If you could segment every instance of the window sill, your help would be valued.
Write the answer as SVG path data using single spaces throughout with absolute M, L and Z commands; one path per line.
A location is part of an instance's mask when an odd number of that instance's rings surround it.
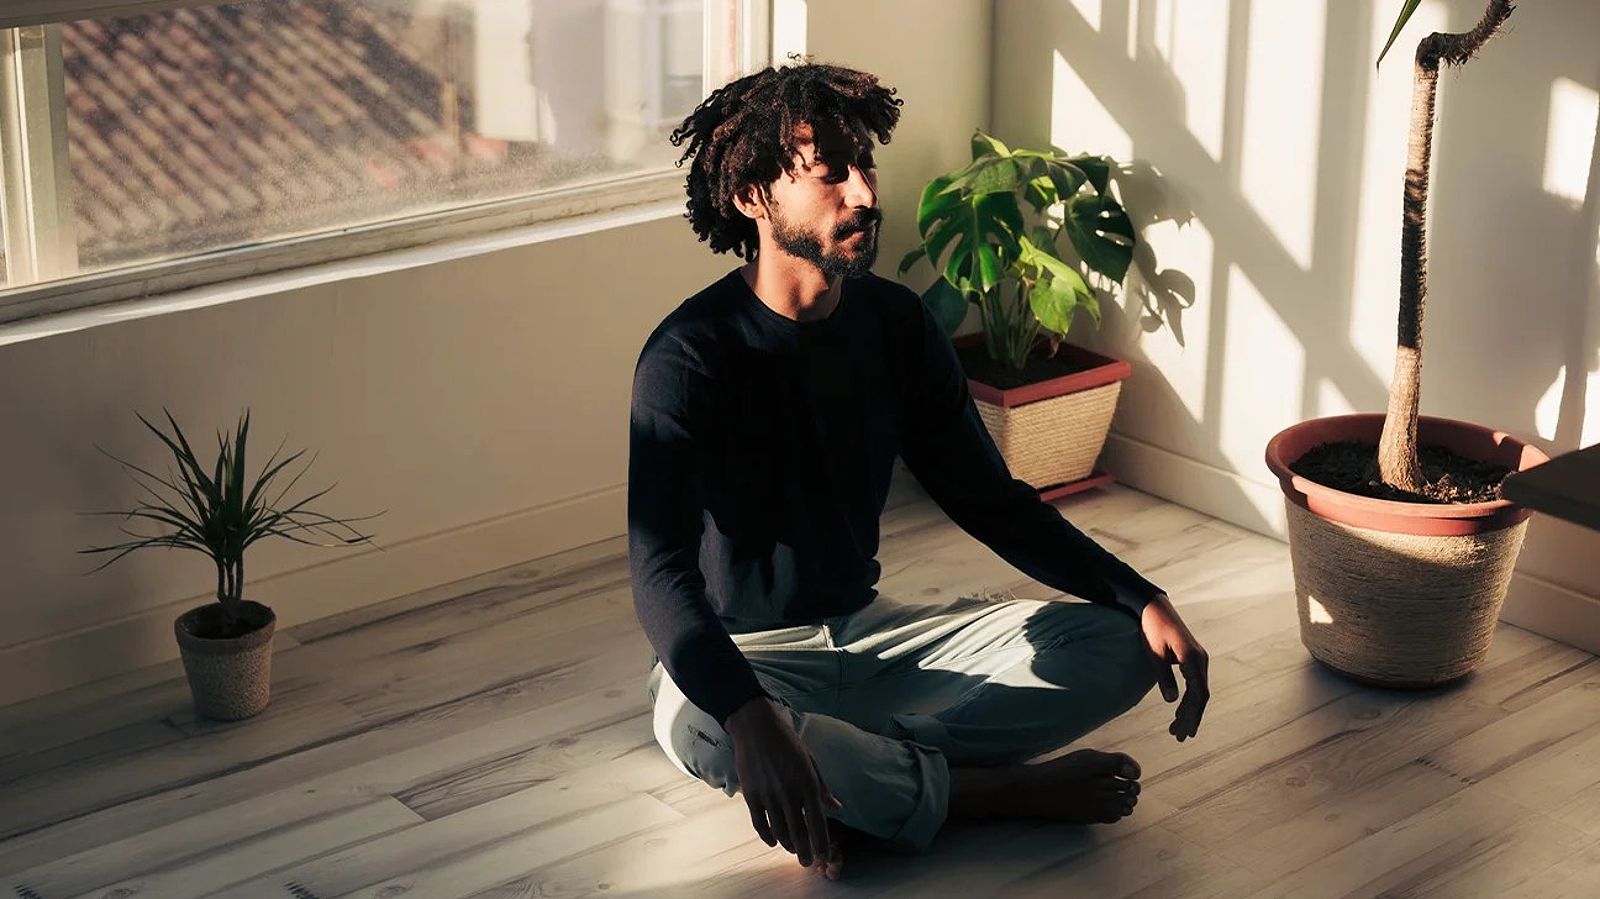
M 111 300 L 96 304 L 55 311 L 46 309 L 29 317 L 0 322 L 0 346 L 63 334 L 107 324 L 212 306 L 269 294 L 351 278 L 369 276 L 663 219 L 684 213 L 680 176 L 671 176 L 677 194 L 670 199 L 660 199 L 661 190 L 640 191 L 654 198 L 619 208 L 607 209 L 490 230 L 481 228 L 459 237 L 438 237 L 431 242 L 394 248 L 250 276 L 246 276 L 131 299 Z M 360 240 L 356 233 L 316 237 L 319 242 Z M 66 291 L 50 290 L 51 285 L 41 285 L 41 293 L 53 294 L 41 302 L 59 301 Z M 405 229 L 407 222 L 376 226 L 375 231 Z M 14 313 L 19 304 L 0 305 L 0 317 Z

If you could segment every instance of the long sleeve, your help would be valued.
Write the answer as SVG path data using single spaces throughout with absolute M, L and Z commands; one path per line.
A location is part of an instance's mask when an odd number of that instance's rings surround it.
M 636 613 L 648 638 L 671 678 L 689 700 L 721 723 L 746 700 L 765 692 L 708 600 L 698 558 L 703 526 L 697 487 L 706 452 L 710 381 L 701 361 L 675 338 L 658 332 L 647 342 L 636 367 L 631 404 L 629 468 L 627 500 L 629 567 Z
M 970 397 L 966 377 L 951 342 L 924 311 L 922 318 L 922 360 L 901 454 L 909 469 L 939 506 L 961 528 L 1025 574 L 1053 588 L 1105 605 L 1126 609 L 1137 618 L 1150 600 L 1163 591 L 1068 522 L 1057 509 L 1040 499 L 1035 488 L 1012 476 Z

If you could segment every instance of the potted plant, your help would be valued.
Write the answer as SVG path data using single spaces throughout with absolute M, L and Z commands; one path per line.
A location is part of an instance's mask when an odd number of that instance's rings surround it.
M 1419 43 L 1414 60 L 1414 91 L 1404 198 L 1398 344 L 1386 413 L 1351 414 L 1303 421 L 1280 432 L 1269 441 L 1264 458 L 1284 492 L 1302 641 L 1314 659 L 1361 682 L 1403 688 L 1434 686 L 1470 674 L 1488 650 L 1532 510 L 1501 497 L 1500 482 L 1507 474 L 1547 462 L 1546 454 L 1507 433 L 1468 422 L 1419 415 L 1423 312 L 1427 281 L 1427 198 L 1437 79 L 1442 62 L 1464 64 L 1496 34 L 1513 9 L 1510 0 L 1489 0 L 1482 19 L 1470 32 L 1430 34 Z M 1380 59 L 1417 6 L 1416 0 L 1407 0 Z
M 1101 289 L 1111 290 L 1125 278 L 1136 241 L 1133 224 L 1108 187 L 1114 162 L 1103 156 L 1065 154 L 1059 150 L 1012 149 L 978 128 L 971 139 L 972 161 L 961 169 L 933 178 L 922 191 L 917 221 L 921 242 L 898 265 L 901 275 L 923 258 L 939 273 L 922 298 L 947 335 L 954 335 L 972 303 L 981 311 L 982 331 L 954 339 L 975 404 L 1014 477 L 1036 486 L 1046 500 L 1107 482 L 1111 476 L 1092 471 L 1108 433 L 1123 378 L 1132 373 L 1130 364 L 1063 342 L 1080 307 L 1099 325 L 1099 301 L 1085 276 L 1097 277 Z M 1056 250 L 1064 232 L 1079 261 L 1065 261 Z M 1032 222 L 1024 219 L 1022 202 L 1033 209 Z
M 177 461 L 177 477 L 163 477 L 99 449 L 123 466 L 153 501 L 140 501 L 132 510 L 83 513 L 137 518 L 174 529 L 167 533 L 145 536 L 119 525 L 119 530 L 138 539 L 117 545 L 82 549 L 78 553 L 117 552 L 113 558 L 87 573 L 95 573 L 133 550 L 155 546 L 186 549 L 205 553 L 217 567 L 216 602 L 190 608 L 175 620 L 174 629 L 197 713 L 222 721 L 249 718 L 264 709 L 270 698 L 271 644 L 276 622 L 275 612 L 264 604 L 243 598 L 245 549 L 266 536 L 278 536 L 308 545 L 331 546 L 371 542 L 345 523 L 362 519 L 338 520 L 306 509 L 305 505 L 332 490 L 332 486 L 285 507 L 281 499 L 307 471 L 315 457 L 270 501 L 266 495 L 273 478 L 304 453 L 304 449 L 278 462 L 276 450 L 253 483 L 247 484 L 245 473 L 249 413 L 246 409 L 232 439 L 218 431 L 218 455 L 208 476 L 174 418 L 167 412 L 173 433 L 170 437 L 139 414 L 140 421 L 163 441 Z M 340 542 L 317 543 L 297 534 L 322 531 Z M 340 537 L 326 527 L 330 524 L 344 526 L 354 537 Z M 152 484 L 166 486 L 178 499 L 164 498 Z

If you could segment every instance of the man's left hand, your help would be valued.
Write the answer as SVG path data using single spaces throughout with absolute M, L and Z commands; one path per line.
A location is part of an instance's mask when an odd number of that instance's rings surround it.
M 1168 702 L 1178 701 L 1179 691 L 1172 666 L 1176 665 L 1184 678 L 1186 689 L 1169 730 L 1180 742 L 1195 735 L 1209 697 L 1208 678 L 1208 654 L 1192 635 L 1165 594 L 1160 594 L 1145 606 L 1141 614 L 1141 627 L 1149 650 L 1153 654 L 1158 671 L 1158 682 L 1163 698 Z

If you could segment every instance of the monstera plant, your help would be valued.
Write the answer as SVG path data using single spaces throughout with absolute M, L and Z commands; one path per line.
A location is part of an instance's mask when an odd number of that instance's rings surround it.
M 1090 279 L 1105 287 L 1122 283 L 1132 259 L 1136 236 L 1130 217 L 1109 190 L 1114 162 L 1107 157 L 1085 154 L 1070 156 L 1057 149 L 1014 149 L 978 128 L 971 138 L 972 161 L 958 170 L 934 178 L 923 189 L 916 218 L 921 242 L 901 260 L 898 271 L 903 275 L 920 259 L 926 259 L 938 275 L 922 297 L 947 334 L 955 333 L 971 305 L 979 307 L 986 350 L 991 359 L 1018 373 L 1042 336 L 1052 356 L 1071 327 L 1075 312 L 1082 307 L 1099 326 L 1101 312 Z M 1075 255 L 1064 257 L 1059 249 L 1063 235 Z

